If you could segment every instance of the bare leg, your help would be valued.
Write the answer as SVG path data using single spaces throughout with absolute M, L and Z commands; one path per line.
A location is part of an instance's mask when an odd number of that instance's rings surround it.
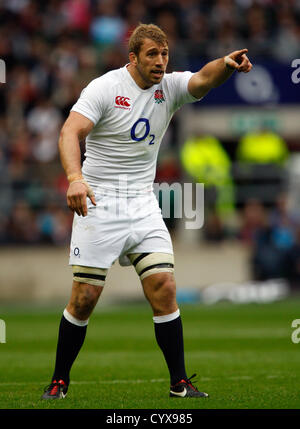
M 56 355 L 56 360 L 54 373 L 52 379 L 57 381 L 61 379 L 67 384 L 69 384 L 69 374 L 72 366 L 84 342 L 86 334 L 89 316 L 90 316 L 96 304 L 103 289 L 103 287 L 86 284 L 73 281 L 72 293 L 68 304 L 65 310 L 60 323 L 59 332 Z
M 172 273 L 164 272 L 163 273 L 153 274 L 145 278 L 142 282 L 143 287 L 145 295 L 149 302 L 153 310 L 154 316 L 158 316 L 167 315 L 172 313 L 179 309 L 176 300 L 176 286 L 174 276 Z
M 153 315 L 155 334 L 157 342 L 163 353 L 170 373 L 170 384 L 174 385 L 183 379 L 187 378 L 185 369 L 183 335 L 181 318 L 176 300 L 176 287 L 174 277 L 172 273 L 157 273 L 149 276 L 142 280 L 143 287 L 145 295 L 149 302 L 153 310 Z
M 77 319 L 82 320 L 87 320 L 91 314 L 98 301 L 103 289 L 103 286 L 97 286 L 91 285 L 84 283 L 80 283 L 74 280 L 70 299 L 68 304 L 66 308 L 71 315 Z

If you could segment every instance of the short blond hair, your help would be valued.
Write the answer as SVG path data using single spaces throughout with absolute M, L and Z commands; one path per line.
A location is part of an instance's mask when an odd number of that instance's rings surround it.
M 131 35 L 128 43 L 129 51 L 137 55 L 139 54 L 141 47 L 144 41 L 144 39 L 148 38 L 152 40 L 161 45 L 168 45 L 167 37 L 163 30 L 154 24 L 144 24 L 140 23 L 135 29 Z

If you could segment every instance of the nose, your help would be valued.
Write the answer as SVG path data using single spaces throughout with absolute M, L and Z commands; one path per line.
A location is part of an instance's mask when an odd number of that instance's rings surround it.
M 157 56 L 156 65 L 162 67 L 164 62 L 163 60 L 163 56 L 161 54 Z

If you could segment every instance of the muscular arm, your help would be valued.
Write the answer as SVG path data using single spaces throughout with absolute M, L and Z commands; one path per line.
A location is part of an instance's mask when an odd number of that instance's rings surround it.
M 67 201 L 68 207 L 79 215 L 85 216 L 87 213 L 86 197 L 89 196 L 93 204 L 96 205 L 95 199 L 91 190 L 88 185 L 84 182 L 81 170 L 81 164 L 80 141 L 86 137 L 92 129 L 94 125 L 93 122 L 77 112 L 71 112 L 69 116 L 64 124 L 60 133 L 59 142 L 59 150 L 61 162 L 70 184 L 67 193 Z
M 246 55 L 247 49 L 244 49 L 239 51 L 235 51 L 225 57 L 217 59 L 208 63 L 196 73 L 192 76 L 188 84 L 188 90 L 195 98 L 200 98 L 207 94 L 211 89 L 217 87 L 226 81 L 232 74 L 235 70 L 246 73 L 250 71 L 253 66 Z

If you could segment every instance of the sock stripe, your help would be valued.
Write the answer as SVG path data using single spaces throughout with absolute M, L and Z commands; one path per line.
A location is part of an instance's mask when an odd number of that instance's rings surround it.
M 66 308 L 63 313 L 65 319 L 74 325 L 83 327 L 88 325 L 89 319 L 82 321 L 84 320 L 80 320 L 71 315 L 67 310 Z
M 176 311 L 170 314 L 161 316 L 154 316 L 153 319 L 154 323 L 162 323 L 169 322 L 176 319 L 180 316 L 180 311 L 178 308 Z

